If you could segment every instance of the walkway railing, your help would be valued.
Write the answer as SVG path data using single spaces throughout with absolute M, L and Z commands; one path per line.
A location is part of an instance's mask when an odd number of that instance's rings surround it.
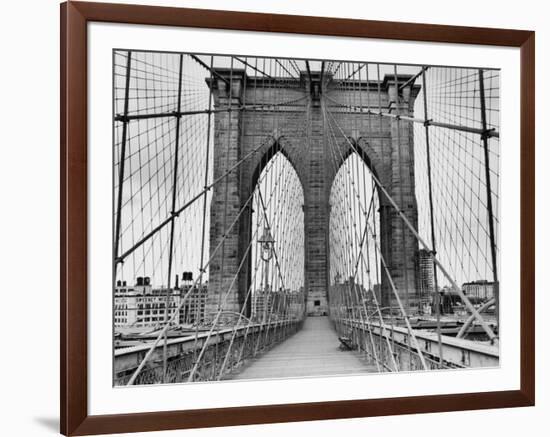
M 329 63 L 323 101 L 326 133 L 336 176 L 331 192 L 331 246 L 330 313 L 340 334 L 346 336 L 369 355 L 380 371 L 390 371 L 452 367 L 461 365 L 455 358 L 446 356 L 448 338 L 441 335 L 441 300 L 440 286 L 443 282 L 471 316 L 458 333 L 462 338 L 474 320 L 484 331 L 491 345 L 495 344 L 498 331 L 498 299 L 499 287 L 497 271 L 498 199 L 499 118 L 498 72 L 479 69 L 455 69 L 424 66 L 413 76 L 405 80 L 398 74 L 398 65 L 391 66 L 394 72 L 384 79 L 390 88 L 389 98 L 382 104 L 380 64 L 358 63 Z M 459 283 L 459 278 L 466 283 L 473 275 L 484 278 L 490 275 L 493 297 L 491 303 L 496 309 L 496 325 L 489 325 L 481 313 L 491 305 L 476 308 Z M 384 123 L 391 125 L 393 171 L 389 182 L 381 182 L 380 166 L 384 160 L 365 162 L 365 150 L 375 150 L 382 138 L 371 139 Z M 411 326 L 411 316 L 419 316 L 425 309 L 433 310 L 436 321 L 436 345 L 425 349 L 418 337 L 425 335 Z M 401 238 L 402 270 L 397 272 L 389 262 L 390 253 L 383 250 L 384 238 Z M 375 213 L 383 210 L 394 236 L 381 235 L 380 219 Z M 419 301 L 421 306 L 416 312 L 410 312 L 409 297 Z M 416 259 L 417 272 L 406 267 L 413 258 L 423 256 L 423 260 Z M 410 363 L 404 368 L 401 359 L 404 349 Z M 383 305 L 381 283 L 390 297 Z M 406 336 L 406 342 L 395 342 L 395 336 Z M 377 75 L 374 83 L 370 84 L 369 73 Z M 416 277 L 412 294 L 410 275 Z M 363 89 L 378 90 L 365 96 Z M 351 157 L 343 154 L 346 149 L 351 150 Z M 469 343 L 460 343 L 467 351 Z M 413 196 L 406 190 L 415 188 Z M 440 241 L 439 254 L 435 242 Z M 363 138 L 362 132 L 372 133 Z M 408 234 L 416 244 L 411 245 Z
M 115 350 L 115 385 L 146 384 L 175 383 L 188 382 L 193 371 L 193 381 L 207 381 L 223 379 L 235 372 L 249 360 L 263 353 L 290 336 L 300 329 L 302 320 L 282 320 L 263 324 L 258 323 L 232 328 L 219 329 L 209 337 L 207 332 L 168 340 L 167 347 L 167 374 L 164 378 L 164 354 L 163 345 L 157 345 L 147 360 L 145 365 L 136 376 L 136 370 L 144 362 L 144 358 L 151 349 L 150 345 L 146 344 Z M 198 359 L 199 351 L 204 350 L 203 355 Z

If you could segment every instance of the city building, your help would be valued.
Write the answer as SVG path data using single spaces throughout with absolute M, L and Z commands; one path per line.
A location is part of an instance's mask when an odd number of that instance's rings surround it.
M 180 321 L 179 323 L 183 325 L 188 324 L 202 323 L 205 318 L 205 310 L 208 296 L 207 289 L 207 285 L 203 283 L 202 287 L 196 286 L 192 288 L 192 284 L 185 284 L 180 287 L 180 302 L 190 290 L 190 293 L 180 311 Z
M 495 283 L 484 280 L 476 280 L 478 281 L 467 282 L 462 285 L 462 290 L 465 295 L 469 297 L 474 297 L 482 301 L 486 301 L 490 299 L 494 296 Z
M 288 302 L 288 311 L 290 318 L 297 320 L 302 318 L 304 311 L 306 306 L 305 295 L 303 291 L 303 287 L 301 287 L 301 290 L 297 292 L 291 292 L 287 294 Z
M 288 289 L 284 290 L 259 289 L 254 292 L 252 298 L 252 319 L 258 322 L 262 322 L 278 320 L 282 318 L 300 318 L 304 310 L 304 296 L 303 292 L 292 292 Z
M 425 249 L 420 249 L 417 253 L 417 268 L 418 272 L 417 277 L 417 292 L 421 304 L 424 305 L 430 301 L 430 297 L 435 290 L 435 274 L 434 263 L 431 257 L 432 252 Z
M 153 288 L 149 277 L 138 277 L 135 285 L 129 287 L 125 281 L 117 281 L 114 297 L 114 318 L 115 328 L 156 328 L 162 326 L 166 320 L 171 318 L 178 309 L 183 299 L 192 287 L 192 283 L 184 284 L 180 287 L 176 281 L 176 287 L 171 289 L 163 288 Z M 194 287 L 179 310 L 175 320 L 175 325 L 193 324 L 204 320 L 207 291 L 207 285 L 205 284 L 200 287 Z M 167 314 L 165 310 L 168 302 L 168 309 Z
M 344 299 L 340 302 L 348 307 L 348 312 L 350 316 L 355 312 L 363 312 L 376 307 L 374 297 L 378 285 L 378 290 L 380 289 L 379 284 L 374 284 L 374 290 L 368 290 L 361 284 L 357 283 L 354 277 L 350 277 L 342 282 L 342 275 L 336 274 L 334 285 L 331 285 L 330 290 L 331 298 L 336 299 Z
M 269 289 L 264 289 L 256 290 L 253 295 L 252 302 L 252 319 L 259 322 L 264 322 L 270 319 L 270 314 L 277 311 L 275 303 L 277 293 L 268 288 Z

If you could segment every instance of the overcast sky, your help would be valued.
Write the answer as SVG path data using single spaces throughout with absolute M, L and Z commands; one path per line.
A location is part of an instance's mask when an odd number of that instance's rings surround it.
M 438 256 L 458 283 L 479 279 L 491 279 L 492 266 L 490 260 L 482 145 L 479 135 L 430 127 L 431 166 Z M 172 204 L 175 133 L 175 117 L 130 121 L 128 129 L 124 186 L 122 200 L 120 254 L 125 252 L 169 216 Z M 438 121 L 475 127 L 481 127 L 479 104 L 479 84 L 477 70 L 450 68 L 430 68 L 427 73 L 428 93 L 428 117 Z M 129 114 L 175 111 L 176 107 L 179 71 L 179 54 L 133 52 L 129 107 Z M 208 116 L 204 114 L 182 116 L 180 135 L 176 204 L 176 210 L 203 190 L 207 160 Z M 201 257 L 204 200 L 206 199 L 204 262 L 209 258 L 209 210 L 211 198 L 208 194 L 196 201 L 177 218 L 175 227 L 173 275 L 190 270 L 197 278 Z M 117 278 L 132 283 L 137 276 L 151 276 L 155 286 L 167 285 L 169 224 L 147 242 L 127 257 L 117 273 Z M 183 58 L 182 111 L 205 110 L 209 107 L 208 71 L 186 54 Z M 419 212 L 419 233 L 431 246 L 427 183 L 427 161 L 424 125 L 414 124 L 416 190 Z M 485 77 L 488 124 L 499 131 L 499 71 L 487 71 Z M 294 263 L 303 271 L 303 259 L 289 254 L 300 253 L 304 232 L 290 231 L 280 224 L 275 230 L 277 245 L 294 235 L 292 250 L 280 246 L 279 251 L 286 254 L 281 263 Z M 125 68 L 127 64 L 126 51 L 114 55 L 115 114 L 122 114 L 124 110 Z M 494 139 L 490 141 L 491 177 L 496 228 L 498 237 L 499 187 L 499 141 Z M 272 61 L 241 56 L 250 66 L 234 60 L 234 68 L 246 68 L 248 75 L 260 75 L 249 66 L 268 68 L 267 74 L 281 76 L 290 75 Z M 123 123 L 115 121 L 114 174 L 114 190 L 115 206 L 118 193 L 118 165 Z M 288 182 L 288 187 L 299 186 L 292 168 L 280 155 L 274 168 Z M 294 209 L 302 202 L 300 190 L 292 189 L 284 197 Z M 414 74 L 421 69 L 417 66 L 398 65 L 397 74 Z M 424 118 L 423 97 L 422 92 L 415 103 L 415 117 Z M 306 69 L 304 60 L 286 61 L 282 62 L 290 72 L 292 64 L 300 70 Z M 231 65 L 230 58 L 216 56 L 214 64 L 217 68 Z M 377 64 L 368 64 L 369 80 L 376 80 L 378 72 Z M 303 218 L 303 214 L 296 213 L 286 217 L 295 227 Z M 394 66 L 380 65 L 380 76 L 394 73 Z M 361 64 L 351 63 L 338 67 L 352 73 Z M 286 279 L 294 288 L 299 286 L 300 278 L 295 275 Z M 210 152 L 208 182 L 212 181 L 212 156 Z M 320 70 L 321 62 L 311 61 L 311 70 Z M 200 55 L 199 59 L 210 66 L 210 56 Z M 361 79 L 365 81 L 367 69 L 362 68 Z M 334 70 L 335 66 L 327 62 L 325 68 Z M 215 139 L 211 130 L 210 150 Z M 276 214 L 270 205 L 268 215 Z

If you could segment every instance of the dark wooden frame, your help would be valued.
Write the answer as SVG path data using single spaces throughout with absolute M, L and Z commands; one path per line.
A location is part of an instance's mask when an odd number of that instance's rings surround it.
M 66 435 L 80 435 L 161 430 L 360 417 L 525 406 L 532 406 L 535 402 L 535 184 L 535 33 L 527 31 L 297 16 L 98 3 L 68 2 L 61 5 L 61 227 L 61 432 Z M 87 105 L 87 23 L 91 21 L 293 33 L 354 37 L 519 47 L 521 52 L 521 245 L 521 390 L 360 400 L 275 405 L 93 416 L 88 415 L 87 404 Z

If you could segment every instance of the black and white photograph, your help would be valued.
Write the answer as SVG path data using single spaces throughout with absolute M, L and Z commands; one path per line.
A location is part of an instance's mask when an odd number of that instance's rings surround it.
M 226 54 L 152 51 L 122 48 L 113 50 L 113 135 L 112 196 L 113 264 L 112 311 L 113 386 L 313 377 L 392 372 L 429 372 L 479 368 L 498 368 L 502 338 L 499 319 L 500 223 L 500 70 L 479 65 L 419 65 L 365 61 L 281 58 Z
M 1 434 L 10 437 L 82 436 L 191 437 L 535 437 L 543 436 L 550 414 L 550 352 L 546 330 L 550 293 L 546 292 L 550 237 L 550 132 L 545 98 L 550 95 L 550 28 L 544 2 L 397 0 L 390 2 L 295 0 L 29 0 L 2 5 L 2 89 L 0 282 L 2 286 Z

